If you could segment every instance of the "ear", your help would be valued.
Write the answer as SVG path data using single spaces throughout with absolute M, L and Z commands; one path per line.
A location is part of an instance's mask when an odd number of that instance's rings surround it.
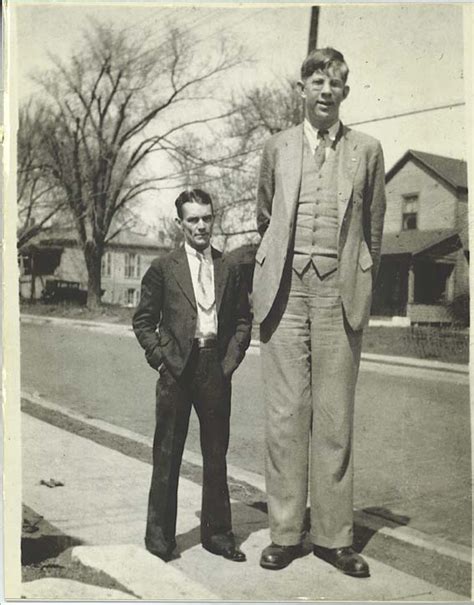
M 303 99 L 307 96 L 306 95 L 304 88 L 305 88 L 305 84 L 303 80 L 298 80 L 297 84 L 296 85 L 298 91 L 300 95 Z
M 180 217 L 175 217 L 174 220 L 177 226 L 181 229 L 182 227 L 182 219 L 178 218 Z
M 350 91 L 350 87 L 347 85 L 345 85 L 343 91 L 343 99 L 345 100 L 348 96 Z

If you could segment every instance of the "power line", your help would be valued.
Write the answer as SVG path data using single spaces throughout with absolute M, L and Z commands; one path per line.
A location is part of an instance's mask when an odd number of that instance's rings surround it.
M 418 114 L 450 108 L 461 106 L 465 105 L 465 102 L 456 102 L 450 104 L 428 108 L 416 110 L 409 111 L 382 117 L 348 123 L 347 126 L 353 126 L 387 120 Z

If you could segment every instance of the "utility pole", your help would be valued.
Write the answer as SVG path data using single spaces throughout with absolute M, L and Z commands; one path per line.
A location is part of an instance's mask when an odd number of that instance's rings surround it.
M 319 6 L 311 6 L 311 16 L 309 37 L 308 46 L 308 55 L 312 51 L 317 48 L 317 36 L 318 32 L 319 12 L 320 9 Z

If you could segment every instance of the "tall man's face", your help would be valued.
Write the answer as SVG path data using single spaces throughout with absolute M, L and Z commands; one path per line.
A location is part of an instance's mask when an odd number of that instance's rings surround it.
M 209 246 L 211 237 L 214 218 L 212 206 L 208 204 L 202 204 L 193 201 L 184 203 L 182 207 L 183 218 L 176 217 L 177 224 L 179 225 L 184 235 L 185 240 L 190 246 L 198 251 L 202 251 Z
M 310 76 L 304 80 L 297 82 L 302 96 L 305 101 L 305 116 L 315 128 L 322 129 L 326 129 L 333 125 L 339 118 L 339 110 L 341 102 L 349 95 L 349 87 L 345 84 L 344 79 L 339 68 L 331 67 L 324 72 L 320 70 L 316 71 Z

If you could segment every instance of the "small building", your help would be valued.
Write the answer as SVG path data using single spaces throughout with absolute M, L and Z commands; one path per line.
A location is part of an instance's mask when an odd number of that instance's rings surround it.
M 82 250 L 74 234 L 69 230 L 62 232 L 57 230 L 43 233 L 36 237 L 33 242 L 23 248 L 20 253 L 20 296 L 25 299 L 41 299 L 48 280 L 56 280 L 62 283 L 77 285 L 82 291 L 87 290 L 87 272 Z M 121 232 L 107 244 L 102 261 L 102 302 L 133 307 L 138 304 L 141 279 L 153 259 L 168 252 L 170 247 L 157 242 L 157 237 L 144 232 L 140 233 L 129 229 Z
M 412 323 L 446 323 L 452 320 L 448 309 L 452 302 L 469 292 L 468 209 L 467 166 L 464 161 L 412 150 L 408 151 L 386 174 L 387 206 L 384 229 L 381 264 L 373 302 L 372 315 L 406 317 Z

